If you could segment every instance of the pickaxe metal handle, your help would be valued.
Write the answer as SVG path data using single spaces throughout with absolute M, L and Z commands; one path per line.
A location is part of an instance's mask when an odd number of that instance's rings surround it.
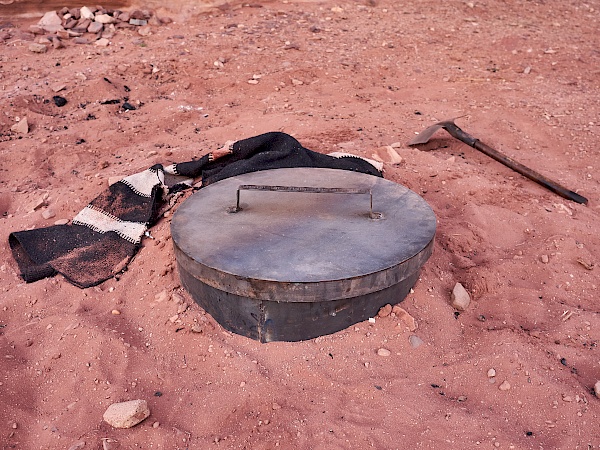
M 477 139 L 465 132 L 454 123 L 454 119 L 443 121 L 429 127 L 415 137 L 408 145 L 412 146 L 427 143 L 433 134 L 441 128 L 445 129 L 450 135 L 512 169 L 524 176 L 541 185 L 564 198 L 568 199 L 581 204 L 588 204 L 588 199 L 568 189 L 556 182 L 529 168 L 496 150 L 481 142 Z

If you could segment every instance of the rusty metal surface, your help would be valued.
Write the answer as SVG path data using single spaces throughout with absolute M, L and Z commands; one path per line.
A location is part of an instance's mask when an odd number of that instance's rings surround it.
M 180 266 L 179 271 L 183 285 L 192 295 L 197 303 L 222 326 L 229 331 L 263 342 L 282 341 L 291 342 L 310 339 L 324 335 L 334 333 L 376 315 L 380 307 L 388 303 L 396 303 L 404 299 L 419 276 L 419 271 L 415 272 L 402 282 L 382 290 L 358 297 L 341 299 L 329 301 L 301 302 L 294 303 L 267 301 L 247 298 L 216 289 L 200 281 Z
M 436 225 L 436 220 L 432 210 L 423 199 L 403 186 L 378 177 L 343 170 L 294 168 L 257 172 L 227 179 L 204 188 L 184 202 L 174 215 L 171 228 L 178 263 L 188 272 L 203 282 L 217 289 L 244 297 L 281 302 L 306 302 L 354 297 L 389 287 L 402 281 L 407 275 L 419 269 L 429 256 Z M 382 219 L 369 219 L 369 199 L 352 196 L 344 198 L 338 194 L 284 193 L 278 192 L 248 192 L 241 201 L 242 212 L 232 214 L 227 211 L 235 202 L 238 187 L 244 184 L 265 184 L 362 189 L 370 189 L 373 193 L 373 208 L 384 215 Z
M 179 207 L 172 220 L 171 229 L 181 282 L 197 303 L 226 329 L 262 342 L 304 340 L 335 332 L 375 315 L 381 306 L 402 301 L 417 279 L 421 268 L 432 252 L 436 221 L 433 211 L 421 197 L 401 185 L 373 176 L 342 170 L 296 168 L 257 172 L 223 180 L 200 190 Z M 240 186 L 266 186 L 245 192 L 236 209 L 236 204 Z M 375 217 L 372 209 L 382 214 Z

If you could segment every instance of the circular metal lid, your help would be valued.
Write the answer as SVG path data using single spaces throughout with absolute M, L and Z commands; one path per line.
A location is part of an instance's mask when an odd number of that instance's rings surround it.
M 385 179 L 351 171 L 314 168 L 291 168 L 254 172 L 226 179 L 205 187 L 186 200 L 173 215 L 171 229 L 177 260 L 182 268 L 204 283 L 221 290 L 246 297 L 281 302 L 310 302 L 354 297 L 383 289 L 400 282 L 422 266 L 431 254 L 437 219 L 428 204 L 419 196 L 405 187 Z M 240 210 L 235 212 L 238 197 Z

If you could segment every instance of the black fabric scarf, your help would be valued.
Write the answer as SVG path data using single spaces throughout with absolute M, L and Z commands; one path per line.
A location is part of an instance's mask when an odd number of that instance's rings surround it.
M 169 195 L 191 185 L 190 179 L 202 177 L 202 187 L 226 178 L 251 172 L 278 168 L 313 167 L 349 170 L 382 177 L 382 172 L 367 160 L 351 156 L 334 157 L 312 151 L 305 148 L 294 138 L 284 133 L 272 132 L 235 142 L 230 148 L 232 153 L 213 161 L 211 153 L 195 161 L 174 164 L 166 167 L 156 165 L 142 172 L 127 177 L 112 185 L 89 204 L 68 224 L 11 233 L 9 237 L 9 245 L 25 282 L 32 282 L 61 273 L 70 283 L 83 288 L 95 286 L 123 271 L 139 249 L 143 236 L 159 217 L 159 212 Z M 168 187 L 164 181 L 171 175 L 189 179 Z

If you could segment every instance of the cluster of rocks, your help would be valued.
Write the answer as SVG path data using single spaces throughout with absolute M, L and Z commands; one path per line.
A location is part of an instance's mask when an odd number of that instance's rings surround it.
M 49 47 L 58 48 L 64 47 L 64 40 L 70 39 L 79 44 L 88 44 L 93 42 L 98 46 L 109 46 L 109 41 L 119 29 L 137 29 L 138 33 L 144 36 L 150 34 L 150 26 L 159 26 L 172 20 L 165 18 L 159 18 L 151 11 L 136 10 L 129 12 L 104 8 L 100 6 L 92 7 L 84 6 L 80 8 L 64 8 L 59 11 L 49 11 L 41 18 L 37 25 L 32 25 L 29 30 L 37 37 L 36 42 L 30 45 L 30 50 L 34 52 L 43 53 L 47 51 Z

